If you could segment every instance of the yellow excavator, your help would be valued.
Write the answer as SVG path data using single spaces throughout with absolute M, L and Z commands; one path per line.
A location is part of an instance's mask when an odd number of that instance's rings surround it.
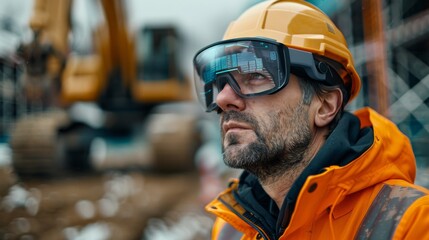
M 178 63 L 179 36 L 174 26 L 146 26 L 135 33 L 130 32 L 127 22 L 127 14 L 123 0 L 103 0 L 91 1 L 91 8 L 85 10 L 91 12 L 92 17 L 99 16 L 92 31 L 90 51 L 76 52 L 70 47 L 78 34 L 74 34 L 71 16 L 73 7 L 72 0 L 35 0 L 30 26 L 34 33 L 33 41 L 20 47 L 19 52 L 26 64 L 22 81 L 22 93 L 29 102 L 37 100 L 42 103 L 42 107 L 18 119 L 10 136 L 13 167 L 18 174 L 56 174 L 71 170 L 83 170 L 127 166 L 137 166 L 164 171 L 186 170 L 193 167 L 193 156 L 198 144 L 198 135 L 194 125 L 197 120 L 192 108 L 177 106 L 165 107 L 165 103 L 192 102 L 190 83 L 181 73 Z M 91 103 L 97 110 L 85 111 L 78 107 L 81 103 Z M 96 118 L 98 121 L 87 120 Z

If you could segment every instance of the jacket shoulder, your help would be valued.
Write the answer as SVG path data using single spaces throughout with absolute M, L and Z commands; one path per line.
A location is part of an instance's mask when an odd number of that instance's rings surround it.
M 429 224 L 429 217 L 427 223 L 421 222 L 410 222 L 410 219 L 422 218 L 429 213 L 429 192 L 425 189 L 415 185 L 401 181 L 394 181 L 385 182 L 373 201 L 362 223 L 356 236 L 356 239 L 393 239 L 400 235 L 403 236 L 404 232 L 407 232 L 411 227 L 422 226 L 427 226 L 422 228 L 427 230 L 429 226 L 423 224 Z M 401 236 L 399 239 L 403 239 Z
M 409 206 L 401 219 L 397 228 L 395 234 L 392 239 L 429 239 L 429 204 L 429 194 L 424 195 L 415 199 L 415 201 Z

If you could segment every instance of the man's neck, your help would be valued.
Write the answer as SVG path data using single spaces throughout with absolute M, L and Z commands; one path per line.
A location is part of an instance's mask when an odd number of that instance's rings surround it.
M 325 135 L 316 135 L 313 139 L 312 143 L 307 151 L 304 155 L 302 161 L 295 165 L 291 168 L 286 170 L 283 175 L 274 179 L 267 179 L 260 183 L 265 191 L 276 203 L 280 209 L 285 198 L 295 181 L 303 171 L 306 168 L 322 146 L 325 141 Z
M 279 208 L 281 208 L 283 202 L 285 197 L 288 193 L 293 184 L 298 177 L 307 165 L 308 165 L 309 161 L 305 162 L 303 161 L 298 164 L 300 165 L 286 171 L 283 176 L 274 181 L 267 181 L 261 182 L 261 184 L 266 193 L 274 200 Z

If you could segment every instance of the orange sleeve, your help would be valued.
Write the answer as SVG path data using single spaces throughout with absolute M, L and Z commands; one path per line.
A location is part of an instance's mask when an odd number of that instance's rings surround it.
M 429 239 L 429 196 L 427 195 L 420 198 L 413 203 L 407 210 L 403 216 L 397 227 L 396 231 L 393 237 L 393 239 L 397 240 L 401 239 L 401 240 L 405 239 L 409 240 L 422 239 Z
M 217 217 L 214 223 L 212 230 L 212 240 L 214 240 L 218 239 L 219 235 L 220 232 L 223 227 L 226 223 L 224 220 L 218 217 Z

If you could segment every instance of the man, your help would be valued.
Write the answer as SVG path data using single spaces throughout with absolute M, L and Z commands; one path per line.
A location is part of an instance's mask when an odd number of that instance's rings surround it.
M 194 59 L 195 83 L 199 100 L 207 111 L 217 111 L 220 115 L 224 161 L 229 167 L 245 169 L 239 179 L 231 181 L 229 187 L 207 206 L 207 210 L 217 216 L 213 231 L 213 239 L 429 239 L 429 191 L 413 184 L 416 170 L 415 160 L 409 140 L 394 124 L 369 108 L 359 110 L 353 114 L 343 110 L 346 104 L 357 96 L 361 84 L 343 35 L 327 16 L 307 2 L 298 0 L 263 1 L 249 9 L 230 25 L 222 41 L 211 45 L 198 52 Z

